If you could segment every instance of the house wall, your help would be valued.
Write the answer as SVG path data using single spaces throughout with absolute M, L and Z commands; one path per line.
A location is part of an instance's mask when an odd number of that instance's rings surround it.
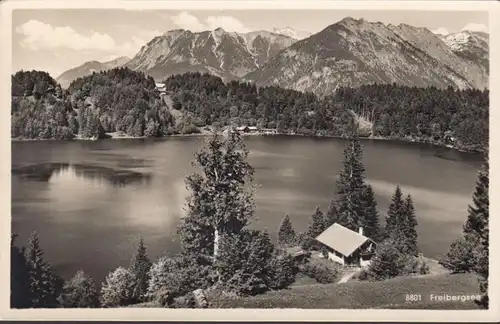
M 329 250 L 328 254 L 328 258 L 333 261 L 339 263 L 343 265 L 345 264 L 343 257 L 337 256 L 334 252 L 330 252 Z

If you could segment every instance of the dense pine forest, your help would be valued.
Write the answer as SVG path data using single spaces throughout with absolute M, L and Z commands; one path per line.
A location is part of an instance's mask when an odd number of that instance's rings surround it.
M 28 72 L 21 71 L 12 76 L 12 137 L 26 139 L 70 139 L 76 136 L 84 138 L 102 138 L 107 133 L 119 132 L 134 137 L 154 137 L 182 133 L 194 133 L 204 126 L 246 125 L 275 129 L 280 133 L 288 133 L 317 136 L 348 136 L 347 126 L 353 117 L 367 125 L 363 134 L 381 138 L 399 139 L 443 145 L 448 144 L 465 151 L 483 151 L 488 142 L 489 124 L 489 91 L 406 87 L 395 85 L 369 85 L 356 88 L 340 88 L 333 95 L 321 98 L 311 93 L 305 93 L 274 87 L 258 88 L 252 84 L 235 81 L 224 84 L 221 78 L 206 74 L 192 73 L 171 76 L 165 80 L 167 96 L 171 98 L 172 107 L 168 107 L 155 87 L 155 81 L 142 73 L 123 68 L 117 68 L 77 79 L 65 91 L 45 72 L 32 71 Z

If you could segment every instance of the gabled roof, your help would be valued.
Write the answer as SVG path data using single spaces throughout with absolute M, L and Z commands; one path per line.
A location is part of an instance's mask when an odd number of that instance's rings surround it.
M 335 223 L 318 236 L 316 239 L 317 240 L 322 243 L 345 256 L 349 256 L 368 240 L 370 239 L 337 223 Z

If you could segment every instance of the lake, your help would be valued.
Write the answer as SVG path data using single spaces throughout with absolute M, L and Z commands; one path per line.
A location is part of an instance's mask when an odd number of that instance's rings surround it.
M 173 137 L 164 139 L 146 140 L 58 141 L 12 142 L 12 230 L 19 235 L 18 244 L 26 244 L 30 231 L 37 230 L 47 259 L 64 278 L 70 278 L 80 268 L 99 282 L 111 271 L 120 266 L 127 266 L 140 236 L 144 239 L 151 259 L 178 252 L 180 248 L 175 232 L 183 214 L 186 194 L 184 176 L 195 169 L 191 165 L 193 155 L 203 144 L 203 137 Z M 412 194 L 416 208 L 420 249 L 427 257 L 438 258 L 446 252 L 451 242 L 460 235 L 476 180 L 476 173 L 482 162 L 481 157 L 426 145 L 398 142 L 363 140 L 364 162 L 369 183 L 373 186 L 382 220 L 397 183 L 401 186 L 404 194 Z M 250 152 L 249 161 L 256 171 L 255 182 L 260 185 L 256 199 L 256 219 L 251 227 L 268 230 L 274 239 L 281 219 L 288 212 L 296 231 L 306 231 L 309 217 L 318 205 L 325 212 L 335 191 L 335 179 L 341 167 L 345 141 L 340 139 L 275 136 L 269 137 L 245 137 Z

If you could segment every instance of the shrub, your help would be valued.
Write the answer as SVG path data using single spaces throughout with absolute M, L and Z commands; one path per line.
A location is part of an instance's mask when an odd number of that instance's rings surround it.
M 410 257 L 404 254 L 401 254 L 396 245 L 392 240 L 387 240 L 378 247 L 377 251 L 365 273 L 359 276 L 358 279 L 371 280 L 383 280 L 395 277 L 404 273 L 410 259 Z
M 467 240 L 464 238 L 460 238 L 452 243 L 450 249 L 447 253 L 439 263 L 454 273 L 459 273 L 472 271 L 476 265 L 476 260 L 474 251 L 475 245 L 472 240 Z
M 333 283 L 337 281 L 339 274 L 339 270 L 338 266 L 334 263 L 328 260 L 314 260 L 300 266 L 300 272 L 305 275 L 316 280 L 319 283 L 325 284 L 328 283 Z
M 173 257 L 163 257 L 153 264 L 149 273 L 150 277 L 146 296 L 150 299 L 155 300 L 160 300 L 165 298 L 165 290 L 173 298 L 182 296 L 191 291 L 200 288 L 205 289 L 212 285 L 216 279 L 215 273 L 208 262 L 203 262 L 206 260 L 193 260 L 183 255 Z
M 238 295 L 254 295 L 268 290 L 268 279 L 271 275 L 270 262 L 273 257 L 274 247 L 270 239 L 268 234 L 257 231 L 244 231 L 235 235 L 227 235 L 221 236 L 220 247 L 220 252 L 216 262 L 216 266 L 223 288 Z
M 69 308 L 94 308 L 99 307 L 99 295 L 94 282 L 91 278 L 85 275 L 83 271 L 78 271 L 73 278 L 65 283 L 62 293 L 58 299 L 62 307 Z
M 132 304 L 134 300 L 134 292 L 136 284 L 136 279 L 132 272 L 122 267 L 119 267 L 108 275 L 105 282 L 102 287 L 101 292 L 101 304 L 105 307 L 111 307 L 126 306 Z
M 299 271 L 299 267 L 297 262 L 291 255 L 281 252 L 279 252 L 272 258 L 268 266 L 271 270 L 271 273 L 268 282 L 267 286 L 273 290 L 286 288 L 294 282 L 297 274 Z

